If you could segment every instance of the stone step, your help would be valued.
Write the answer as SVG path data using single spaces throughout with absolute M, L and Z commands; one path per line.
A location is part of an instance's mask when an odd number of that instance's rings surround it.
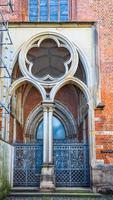
M 16 188 L 17 187 L 11 189 L 11 191 L 12 193 L 17 192 L 19 193 L 24 192 L 39 192 L 39 189 L 37 188 L 33 188 L 29 187 L 25 188 L 26 187 L 22 188 L 24 187 L 18 187 Z
M 28 191 L 17 191 L 19 192 L 15 191 L 11 191 L 8 196 L 9 197 L 94 197 L 92 198 L 100 197 L 101 195 L 97 193 L 93 193 L 89 192 L 85 193 L 87 192 L 76 192 L 72 191 L 74 192 L 67 191 L 63 191 L 57 192 L 58 191 L 54 192 L 44 192 Z
M 66 188 L 68 187 L 64 188 L 65 187 L 59 188 L 57 187 L 54 192 L 60 193 L 58 192 L 74 193 L 72 192 L 76 193 L 74 192 L 79 193 L 92 193 L 92 190 L 89 188 L 78 188 L 80 187 L 74 188 Z M 26 187 L 15 187 L 10 190 L 13 192 L 40 192 L 40 188 L 39 190 L 36 186 L 36 188 L 28 187 L 24 188 Z
M 53 192 L 48 191 L 44 192 L 45 191 L 41 192 L 39 192 L 41 191 L 36 188 L 37 189 L 25 188 L 27 189 L 23 188 L 25 189 L 21 188 L 18 188 L 20 189 L 15 189 L 11 190 L 11 193 L 15 194 L 16 193 L 20 194 L 21 193 L 26 193 L 37 194 L 38 192 L 38 196 L 39 195 L 43 193 L 48 193 L 46 194 L 51 193 L 55 193 L 53 194 L 61 193 L 59 194 L 65 193 L 69 193 L 67 194 L 71 193 L 69 194 L 76 193 L 81 193 L 79 194 L 85 193 L 89 194 L 93 192 L 89 189 L 85 190 L 87 189 L 81 189 L 83 190 L 78 189 L 74 190 L 75 189 L 70 190 L 72 189 L 67 189 L 67 187 L 65 191 L 65 189 L 58 189 Z

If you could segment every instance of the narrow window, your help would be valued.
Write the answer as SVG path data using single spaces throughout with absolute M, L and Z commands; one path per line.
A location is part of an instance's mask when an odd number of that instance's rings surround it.
M 29 0 L 29 21 L 34 22 L 60 22 L 58 21 L 62 22 L 70 20 L 69 19 L 69 0 Z

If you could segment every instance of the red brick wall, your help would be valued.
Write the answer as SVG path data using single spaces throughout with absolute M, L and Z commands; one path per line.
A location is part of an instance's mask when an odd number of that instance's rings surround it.
M 20 121 L 19 123 L 17 119 L 16 122 L 16 141 L 14 142 L 18 142 L 22 143 L 24 138 L 23 133 L 23 127 L 21 123 L 20 125 Z M 14 135 L 13 137 L 14 131 L 14 116 L 12 115 L 10 115 L 10 123 L 9 138 L 9 143 L 13 143 L 14 141 L 14 137 L 13 139 Z
M 7 20 L 15 22 L 13 21 L 28 21 L 28 0 L 14 0 L 12 1 L 13 3 L 13 9 L 14 11 L 11 15 L 11 11 L 10 13 L 9 10 L 7 6 L 6 7 L 2 7 L 1 6 L 2 12 Z M 0 0 L 0 4 L 7 4 L 7 0 Z
M 77 112 L 78 98 L 77 93 L 75 87 L 72 85 L 67 85 L 63 87 L 62 87 L 58 92 L 55 98 L 55 99 L 59 101 L 63 104 L 68 108 L 75 118 L 75 120 L 77 116 Z
M 113 135 L 99 135 L 97 136 L 96 137 L 96 145 L 98 146 L 97 151 L 97 159 L 101 159 L 105 161 L 103 162 L 110 164 L 108 163 L 113 163 L 113 154 L 112 152 L 110 153 L 105 152 L 108 150 L 113 150 Z
M 92 21 L 96 22 L 96 27 L 98 35 L 99 56 L 98 61 L 100 73 L 101 97 L 101 101 L 105 103 L 105 108 L 102 110 L 97 110 L 95 111 L 95 115 L 96 119 L 95 126 L 96 131 L 100 131 L 102 135 L 96 135 L 96 145 L 103 145 L 103 149 L 106 150 L 113 150 L 113 140 L 110 140 L 111 138 L 113 139 L 113 135 L 104 135 L 106 134 L 102 131 L 113 131 L 113 35 L 112 37 L 113 29 L 113 1 L 109 0 L 78 0 L 77 3 L 77 16 L 76 20 L 79 21 Z M 113 163 L 113 154 L 107 153 L 108 154 L 102 153 L 97 147 L 97 159 L 103 159 L 105 163 Z
M 29 114 L 33 109 L 33 108 L 39 104 L 40 102 L 41 104 L 42 99 L 40 94 L 33 86 L 28 94 L 28 97 L 27 95 L 26 100 L 24 106 L 24 122 L 25 122 Z
M 32 86 L 27 96 L 26 95 L 26 99 L 24 103 L 23 111 L 23 115 L 24 125 L 17 120 L 16 121 L 16 142 L 23 142 L 24 140 L 24 126 L 27 118 L 29 114 L 33 109 L 33 108 L 39 104 L 42 100 L 40 93 L 33 87 Z M 12 115 L 10 115 L 10 125 L 9 142 L 12 143 L 13 141 L 14 124 L 14 116 Z M 26 90 L 23 90 L 23 96 L 24 98 L 24 94 L 26 93 Z M 22 90 L 22 87 L 21 88 Z M 23 105 L 23 102 L 22 103 Z

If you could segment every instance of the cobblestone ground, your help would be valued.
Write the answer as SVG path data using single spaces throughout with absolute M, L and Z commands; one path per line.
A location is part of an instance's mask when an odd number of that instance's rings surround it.
M 90 198 L 84 198 L 86 197 L 82 198 L 76 197 L 77 198 L 65 197 L 9 197 L 4 200 L 113 200 L 113 196 L 102 196 L 104 197 Z

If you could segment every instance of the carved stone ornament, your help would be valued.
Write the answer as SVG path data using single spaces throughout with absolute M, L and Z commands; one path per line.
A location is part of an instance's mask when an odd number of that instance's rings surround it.
M 63 37 L 62 38 L 59 34 L 48 32 L 50 33 L 44 33 L 40 35 L 36 36 L 28 41 L 22 48 L 20 52 L 19 59 L 19 63 L 21 71 L 23 75 L 33 79 L 43 85 L 53 85 L 57 82 L 62 80 L 68 77 L 72 77 L 76 71 L 77 70 L 78 62 L 78 53 L 74 46 L 73 45 L 67 38 Z

